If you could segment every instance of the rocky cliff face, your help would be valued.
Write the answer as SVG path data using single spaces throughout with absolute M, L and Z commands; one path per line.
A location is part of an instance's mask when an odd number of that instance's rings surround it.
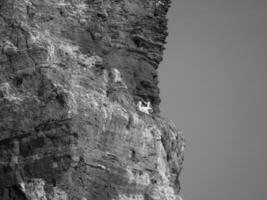
M 169 0 L 24 0 L 0 0 L 0 149 L 0 200 L 7 200 L 175 200 L 180 198 L 179 174 L 182 168 L 184 140 L 182 135 L 172 123 L 159 115 L 159 96 L 157 68 L 161 60 L 166 36 L 166 14 L 170 3 Z M 151 101 L 154 112 L 150 114 L 143 113 L 136 108 L 137 101 Z

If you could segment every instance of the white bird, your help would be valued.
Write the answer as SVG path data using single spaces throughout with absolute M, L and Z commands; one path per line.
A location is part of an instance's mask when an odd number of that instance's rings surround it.
M 137 105 L 137 109 L 142 112 L 148 114 L 152 113 L 153 111 L 152 106 L 151 108 L 151 103 L 148 101 L 146 104 L 145 102 L 146 106 L 143 106 L 141 101 L 139 101 Z

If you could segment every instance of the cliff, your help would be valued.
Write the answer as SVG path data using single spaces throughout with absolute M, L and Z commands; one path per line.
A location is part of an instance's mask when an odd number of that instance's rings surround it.
M 167 27 L 166 13 L 170 4 L 169 0 L 21 0 L 0 0 L 0 149 L 0 200 L 7 200 L 175 200 L 180 199 L 180 190 L 179 175 L 182 168 L 184 141 L 183 135 L 172 123 L 159 115 L 159 95 L 157 67 L 162 59 Z M 137 109 L 136 105 L 139 101 L 150 102 L 153 112 L 145 113 Z

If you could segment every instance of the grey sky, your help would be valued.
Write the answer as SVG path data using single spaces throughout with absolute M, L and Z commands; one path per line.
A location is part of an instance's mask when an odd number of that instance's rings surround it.
M 186 200 L 237 200 L 266 199 L 267 179 L 267 147 L 267 20 L 267 1 L 251 0 L 173 0 L 169 15 L 169 35 L 163 62 L 160 67 L 160 83 L 162 103 L 161 108 L 163 114 L 174 121 L 176 125 L 184 131 L 187 141 L 184 168 L 182 174 L 183 193 Z

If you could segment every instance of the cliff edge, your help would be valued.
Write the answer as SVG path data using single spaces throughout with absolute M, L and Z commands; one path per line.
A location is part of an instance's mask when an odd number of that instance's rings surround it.
M 162 59 L 167 30 L 166 16 L 171 0 L 21 0 L 0 0 L 0 174 L 0 200 L 180 200 L 180 190 L 179 175 L 182 168 L 184 144 L 184 138 L 181 132 L 177 130 L 172 122 L 160 116 L 159 106 L 160 100 L 159 93 L 157 68 Z M 144 102 L 151 103 L 150 110 L 141 110 L 149 107 Z

